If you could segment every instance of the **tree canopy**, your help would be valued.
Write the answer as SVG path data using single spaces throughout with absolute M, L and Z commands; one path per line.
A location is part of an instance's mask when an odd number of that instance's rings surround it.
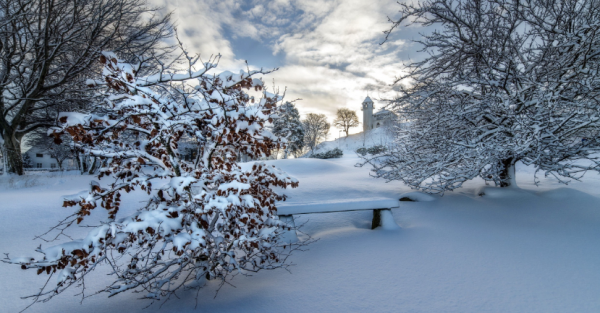
M 305 135 L 304 140 L 307 147 L 312 151 L 320 143 L 326 139 L 329 133 L 330 125 L 327 121 L 327 118 L 325 114 L 309 113 L 303 121 L 302 120 Z
M 478 176 L 503 187 L 515 185 L 514 165 L 518 162 L 534 166 L 538 172 L 555 177 L 562 182 L 577 179 L 590 170 L 599 170 L 600 88 L 600 2 L 591 0 L 577 1 L 505 0 L 432 0 L 411 4 L 401 4 L 402 17 L 395 22 L 391 30 L 405 23 L 438 27 L 418 40 L 429 57 L 410 65 L 408 74 L 397 79 L 400 96 L 388 105 L 411 126 L 397 129 L 397 143 L 387 153 L 370 160 L 377 176 L 390 180 L 401 180 L 412 187 L 432 192 L 442 192 L 460 187 L 464 182 Z
M 55 125 L 58 107 L 70 110 L 76 108 L 85 109 L 94 95 L 93 88 L 86 88 L 86 79 L 99 79 L 101 69 L 96 62 L 102 51 L 108 50 L 117 52 L 130 61 L 134 61 L 137 55 L 162 55 L 170 50 L 160 42 L 171 35 L 170 14 L 160 16 L 156 8 L 149 7 L 145 0 L 64 0 L 48 1 L 26 0 L 0 0 L 0 106 L 0 142 L 5 160 L 5 166 L 9 173 L 23 174 L 21 158 L 21 139 L 30 132 Z
M 347 137 L 349 134 L 349 130 L 350 128 L 359 126 L 359 123 L 357 115 L 355 111 L 345 108 L 339 108 L 336 113 L 336 118 L 333 123 L 337 127 L 341 129 L 345 132 Z
M 284 158 L 287 158 L 288 154 L 291 153 L 295 156 L 298 157 L 304 146 L 304 128 L 300 119 L 300 115 L 293 102 L 286 102 L 279 107 L 278 115 L 273 122 L 273 131 L 275 135 L 286 139 L 286 147 L 284 151 Z

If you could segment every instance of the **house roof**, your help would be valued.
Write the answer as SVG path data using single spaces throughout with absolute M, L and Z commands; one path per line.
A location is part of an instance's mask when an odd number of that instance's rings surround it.
M 373 114 L 374 115 L 381 115 L 390 113 L 392 114 L 394 113 L 390 111 L 385 109 L 381 109 L 381 110 Z

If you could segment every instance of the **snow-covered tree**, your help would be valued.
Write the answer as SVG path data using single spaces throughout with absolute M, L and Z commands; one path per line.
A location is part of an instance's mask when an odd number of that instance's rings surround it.
M 288 157 L 289 153 L 298 156 L 304 146 L 304 129 L 298 111 L 293 102 L 286 102 L 279 107 L 278 117 L 274 119 L 273 126 L 273 133 L 278 136 L 287 140 L 286 147 L 284 151 L 284 160 Z
M 327 121 L 326 115 L 324 114 L 309 113 L 306 117 L 302 122 L 304 130 L 304 142 L 307 148 L 313 151 L 316 146 L 320 143 L 326 139 L 329 133 L 330 125 Z
M 77 105 L 84 106 L 90 103 L 93 93 L 81 83 L 100 68 L 94 64 L 103 50 L 116 51 L 130 57 L 149 53 L 160 54 L 169 51 L 161 48 L 161 40 L 171 35 L 170 14 L 160 16 L 156 8 L 149 7 L 145 0 L 61 0 L 49 1 L 27 0 L 0 0 L 0 139 L 7 163 L 8 172 L 23 175 L 21 156 L 21 139 L 28 133 L 53 126 L 56 119 L 57 107 Z
M 285 196 L 275 191 L 274 187 L 296 187 L 299 182 L 279 169 L 261 162 L 242 168 L 235 162 L 239 151 L 253 157 L 268 156 L 274 147 L 283 147 L 279 139 L 266 129 L 265 124 L 275 115 L 281 96 L 264 91 L 262 81 L 255 76 L 267 73 L 262 71 L 214 74 L 218 57 L 201 64 L 198 57 L 185 56 L 182 60 L 188 64 L 187 70 L 176 72 L 162 67 L 150 76 L 138 76 L 140 65 L 123 63 L 113 53 L 104 53 L 101 58 L 104 69 L 104 80 L 87 83 L 106 86 L 104 105 L 94 114 L 62 113 L 59 119 L 63 126 L 52 130 L 52 135 L 57 138 L 68 132 L 77 148 L 104 161 L 104 166 L 100 168 L 98 178 L 111 177 L 105 186 L 93 180 L 89 190 L 65 199 L 64 207 L 77 207 L 73 215 L 55 227 L 64 233 L 69 226 L 79 223 L 100 207 L 108 213 L 106 219 L 91 229 L 85 238 L 35 250 L 43 255 L 39 259 L 16 258 L 5 261 L 57 277 L 33 297 L 36 302 L 51 298 L 71 287 L 81 286 L 87 275 L 100 265 L 110 266 L 113 277 L 112 283 L 101 290 L 111 296 L 128 291 L 142 292 L 144 297 L 151 300 L 168 299 L 178 290 L 201 287 L 206 279 L 217 279 L 223 282 L 232 275 L 249 273 L 288 266 L 287 257 L 299 245 L 277 240 L 288 225 L 278 219 L 276 201 L 284 200 Z M 122 198 L 137 188 L 148 194 L 146 203 L 132 216 L 119 216 Z M 179 141 L 184 137 L 194 138 L 200 150 L 194 160 L 185 160 L 178 150 Z M 250 89 L 263 94 L 258 100 L 246 93 Z
M 401 180 L 412 187 L 431 192 L 442 192 L 460 187 L 464 182 L 479 176 L 500 186 L 515 186 L 515 163 L 521 162 L 564 182 L 579 178 L 587 171 L 600 169 L 598 154 L 600 147 L 599 133 L 600 127 L 600 2 L 593 0 L 572 1 L 518 0 L 429 0 L 414 4 L 402 4 L 402 17 L 395 22 L 391 30 L 405 22 L 438 27 L 435 31 L 419 40 L 428 56 L 423 60 L 410 65 L 408 74 L 399 78 L 401 95 L 388 106 L 409 123 L 409 127 L 398 129 L 396 146 L 371 161 L 377 176 L 390 180 Z
M 349 128 L 358 127 L 360 123 L 359 122 L 358 117 L 355 111 L 345 108 L 339 108 L 336 113 L 336 118 L 334 121 L 334 126 L 341 129 L 345 132 L 347 137 L 349 134 Z
M 32 168 L 33 166 L 31 158 L 28 154 L 23 154 L 23 167 L 26 168 Z

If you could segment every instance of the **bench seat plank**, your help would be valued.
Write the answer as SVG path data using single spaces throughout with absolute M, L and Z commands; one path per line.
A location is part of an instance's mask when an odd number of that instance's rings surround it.
M 352 199 L 336 200 L 322 201 L 311 203 L 290 203 L 282 202 L 277 205 L 278 211 L 278 215 L 308 214 L 317 213 L 344 212 L 347 211 L 371 210 L 380 209 L 391 209 L 400 207 L 398 199 L 388 198 L 360 198 L 358 199 Z

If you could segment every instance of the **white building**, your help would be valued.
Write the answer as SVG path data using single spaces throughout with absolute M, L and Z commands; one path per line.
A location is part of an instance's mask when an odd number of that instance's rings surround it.
M 374 102 L 367 96 L 362 104 L 363 118 L 363 131 L 390 125 L 394 122 L 396 116 L 393 112 L 383 109 L 373 114 L 374 106 Z
M 59 169 L 59 167 L 56 159 L 52 158 L 48 152 L 34 147 L 32 147 L 27 151 L 23 154 L 29 156 L 30 164 L 31 168 L 44 169 Z M 76 168 L 75 160 L 71 159 L 66 159 L 63 163 L 63 169 L 71 169 Z
M 51 157 L 49 153 L 42 151 L 36 148 L 31 148 L 23 154 L 29 156 L 30 164 L 31 168 L 48 169 L 52 169 L 59 168 L 55 159 Z

